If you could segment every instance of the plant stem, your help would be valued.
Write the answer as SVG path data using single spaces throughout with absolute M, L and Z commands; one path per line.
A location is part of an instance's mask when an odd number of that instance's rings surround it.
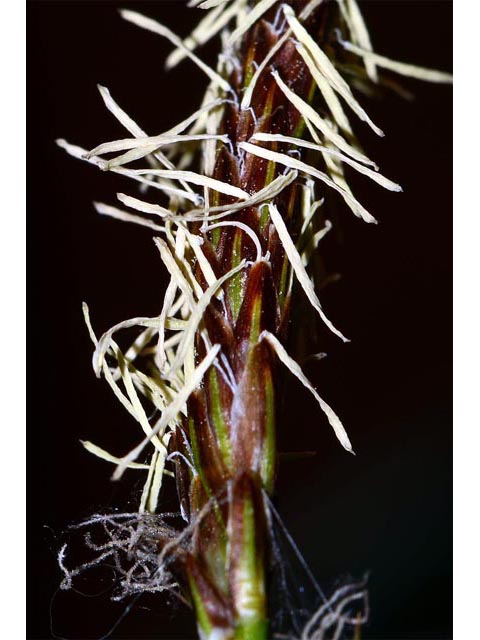
M 203 388 L 192 395 L 188 407 L 188 418 L 172 443 L 172 448 L 182 450 L 182 441 L 191 443 L 198 475 L 194 475 L 177 459 L 178 492 L 184 509 L 194 518 L 211 502 L 212 508 L 201 520 L 189 564 L 189 585 L 202 638 L 264 640 L 269 632 L 265 578 L 268 533 L 263 492 L 271 493 L 274 485 L 276 456 L 275 417 L 278 394 L 278 374 L 270 347 L 258 338 L 265 329 L 285 341 L 291 298 L 290 265 L 265 205 L 242 210 L 228 220 L 247 225 L 259 239 L 264 259 L 255 261 L 255 246 L 243 229 L 235 224 L 219 228 L 206 234 L 203 250 L 218 279 L 245 259 L 252 265 L 224 283 L 222 300 L 214 299 L 206 311 L 204 324 L 212 343 L 221 343 L 225 360 L 222 370 L 211 368 Z M 228 135 L 234 148 L 218 148 L 213 177 L 252 193 L 266 186 L 279 174 L 279 166 L 256 156 L 245 157 L 237 145 L 257 133 L 279 133 L 292 136 L 303 129 L 301 115 L 286 99 L 271 74 L 272 68 L 279 72 L 285 83 L 303 99 L 310 100 L 313 94 L 313 82 L 309 71 L 291 39 L 284 38 L 288 23 L 279 31 L 272 26 L 279 7 L 275 6 L 245 34 L 235 54 L 237 58 L 234 71 L 228 80 L 238 98 L 226 105 L 217 133 Z M 298 232 L 300 224 L 297 184 L 293 183 L 275 199 L 292 234 Z M 242 111 L 238 106 L 256 68 L 283 37 L 284 42 L 258 79 L 251 101 L 251 109 Z M 322 5 L 309 18 L 308 25 L 320 38 L 328 7 Z M 196 342 L 198 362 L 205 356 L 205 344 L 199 331 Z M 225 205 L 233 200 L 221 193 L 209 206 Z M 272 150 L 288 152 L 289 144 L 271 143 Z M 197 265 L 195 275 L 200 283 L 204 280 L 201 267 Z M 291 2 L 300 12 L 308 2 Z

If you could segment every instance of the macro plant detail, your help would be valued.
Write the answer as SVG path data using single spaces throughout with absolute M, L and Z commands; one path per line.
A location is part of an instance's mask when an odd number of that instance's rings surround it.
M 100 539 L 87 532 L 86 544 L 94 553 L 94 559 L 71 570 L 65 545 L 58 554 L 66 589 L 79 573 L 107 559 L 114 561 L 119 579 L 116 599 L 144 592 L 172 591 L 193 606 L 200 638 L 214 640 L 271 638 L 274 615 L 268 591 L 276 514 L 272 502 L 277 462 L 278 399 L 281 382 L 288 370 L 312 393 L 343 448 L 354 451 L 340 418 L 310 383 L 289 347 L 293 301 L 302 295 L 329 332 L 348 342 L 323 309 L 317 292 L 313 259 L 331 225 L 323 213 L 323 200 L 337 193 L 354 215 L 370 224 L 377 221 L 353 195 L 343 168 L 347 166 L 392 192 L 402 191 L 399 185 L 382 175 L 355 138 L 353 122 L 358 120 L 383 137 L 351 89 L 367 92 L 382 84 L 393 85 L 383 70 L 433 82 L 451 82 L 449 74 L 396 62 L 373 52 L 368 32 L 356 0 L 258 0 L 192 0 L 188 5 L 204 12 L 191 36 L 183 40 L 155 20 L 125 9 L 121 16 L 135 25 L 168 39 L 175 47 L 165 63 L 168 69 L 188 59 L 210 80 L 201 104 L 191 116 L 162 134 L 149 136 L 116 102 L 106 87 L 98 87 L 105 105 L 130 135 L 126 138 L 102 143 L 90 152 L 59 139 L 58 144 L 73 156 L 137 182 L 144 194 L 116 194 L 123 208 L 95 202 L 98 213 L 153 229 L 154 243 L 170 279 L 159 315 L 123 320 L 99 337 L 95 334 L 86 304 L 83 311 L 94 347 L 93 368 L 98 377 L 103 376 L 122 405 L 143 430 L 144 438 L 125 455 L 108 453 L 89 441 L 83 443 L 88 451 L 116 465 L 113 479 L 119 479 L 128 468 L 146 476 L 137 513 L 97 514 L 78 527 L 102 531 Z M 368 614 L 365 584 L 343 586 L 314 613 L 301 632 L 304 639 L 339 638 L 356 631 Z M 161 492 L 163 475 L 174 475 L 183 527 L 178 525 L 177 514 L 163 513 Z M 199 46 L 218 36 L 222 45 L 215 70 L 197 56 Z M 138 336 L 127 349 L 120 347 L 116 334 L 135 327 Z

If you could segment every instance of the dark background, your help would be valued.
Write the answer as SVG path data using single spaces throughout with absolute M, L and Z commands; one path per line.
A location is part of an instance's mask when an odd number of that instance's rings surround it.
M 329 316 L 353 341 L 346 346 L 324 334 L 328 358 L 305 368 L 310 377 L 346 423 L 357 457 L 346 454 L 336 442 L 315 403 L 299 385 L 290 380 L 283 415 L 283 450 L 318 450 L 314 459 L 283 463 L 279 474 L 277 508 L 324 589 L 333 588 L 335 578 L 370 571 L 371 620 L 362 637 L 369 639 L 442 639 L 451 637 L 451 88 L 404 80 L 417 99 L 410 103 L 388 94 L 381 102 L 363 100 L 374 121 L 386 131 L 386 139 L 378 139 L 359 123 L 354 122 L 369 155 L 379 162 L 382 172 L 404 186 L 404 194 L 387 193 L 366 180 L 355 178 L 355 193 L 381 222 L 377 227 L 358 222 L 345 207 L 338 212 L 342 231 L 325 243 L 328 267 L 342 272 L 342 280 L 321 292 Z M 183 2 L 92 2 L 28 2 L 29 266 L 29 389 L 30 395 L 28 529 L 29 639 L 49 638 L 56 637 L 97 639 L 105 634 L 126 608 L 109 601 L 108 594 L 91 597 L 97 587 L 85 581 L 86 595 L 56 592 L 60 579 L 55 556 L 67 525 L 103 508 L 124 503 L 128 485 L 109 483 L 111 466 L 88 456 L 77 442 L 82 437 L 121 453 L 138 439 L 138 429 L 112 395 L 106 383 L 95 379 L 90 362 L 92 347 L 82 320 L 81 301 L 88 301 L 98 334 L 128 316 L 158 314 L 166 277 L 148 231 L 95 215 L 91 200 L 115 202 L 114 192 L 134 186 L 66 156 L 53 142 L 59 136 L 88 148 L 123 135 L 120 127 L 102 105 L 95 82 L 107 85 L 118 102 L 150 133 L 158 133 L 185 117 L 199 103 L 205 83 L 203 75 L 187 61 L 168 75 L 162 65 L 170 46 L 162 39 L 121 21 L 115 9 L 130 6 L 162 21 L 183 36 L 195 24 L 195 10 L 183 10 Z M 376 50 L 390 57 L 447 70 L 451 69 L 451 2 L 375 1 L 361 2 Z M 188 613 L 160 599 L 137 604 L 113 632 L 113 638 L 192 638 L 194 633 Z M 212 47 L 202 55 L 212 61 Z

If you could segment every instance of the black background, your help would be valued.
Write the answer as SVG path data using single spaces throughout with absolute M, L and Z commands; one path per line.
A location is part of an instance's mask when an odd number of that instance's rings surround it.
M 338 213 L 342 231 L 325 243 L 328 267 L 342 272 L 342 279 L 322 292 L 325 309 L 353 343 L 344 345 L 323 334 L 328 358 L 306 367 L 306 372 L 346 423 L 357 457 L 346 454 L 335 440 L 314 401 L 290 379 L 282 418 L 282 450 L 318 450 L 313 459 L 284 463 L 280 469 L 276 502 L 284 520 L 321 584 L 328 590 L 338 577 L 370 571 L 371 621 L 363 633 L 364 639 L 450 639 L 451 633 L 451 88 L 404 80 L 417 98 L 410 103 L 388 94 L 381 102 L 363 100 L 374 121 L 386 131 L 386 138 L 378 139 L 360 124 L 356 127 L 368 152 L 380 165 L 383 173 L 404 185 L 404 194 L 387 193 L 366 180 L 355 178 L 355 193 L 381 222 L 376 228 L 358 221 L 343 207 Z M 162 64 L 170 47 L 164 40 L 121 21 L 116 10 L 120 6 L 141 10 L 185 36 L 195 23 L 196 11 L 183 9 L 183 2 L 95 2 L 28 2 L 28 165 L 29 367 L 28 626 L 30 639 L 51 638 L 50 613 L 55 635 L 67 638 L 100 638 L 119 617 L 126 606 L 110 603 L 106 594 L 95 597 L 55 592 L 60 580 L 55 555 L 67 525 L 106 507 L 123 503 L 129 487 L 110 483 L 111 466 L 84 453 L 77 440 L 84 437 L 121 454 L 139 438 L 137 428 L 119 405 L 104 382 L 95 380 L 90 364 L 91 345 L 81 315 L 81 300 L 88 301 L 98 334 L 125 317 L 158 314 L 166 277 L 148 231 L 96 216 L 90 203 L 93 199 L 114 203 L 116 191 L 135 192 L 130 184 L 67 157 L 53 142 L 59 136 L 88 148 L 123 135 L 121 128 L 103 107 L 95 82 L 107 85 L 116 99 L 149 133 L 159 133 L 192 111 L 199 103 L 205 83 L 201 73 L 187 62 L 167 75 Z M 361 3 L 376 49 L 389 57 L 447 70 L 451 68 L 451 2 L 375 1 Z M 195 634 L 188 614 L 160 598 L 135 607 L 114 631 L 113 638 L 190 638 Z M 207 47 L 203 57 L 211 61 L 214 49 Z

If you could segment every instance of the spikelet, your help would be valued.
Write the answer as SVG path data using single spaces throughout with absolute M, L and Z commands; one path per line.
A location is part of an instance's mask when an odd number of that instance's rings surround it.
M 354 195 L 342 170 L 347 166 L 388 190 L 399 192 L 401 187 L 378 171 L 378 167 L 366 156 L 355 137 L 351 114 L 379 135 L 384 135 L 353 94 L 334 52 L 353 57 L 373 84 L 384 82 L 380 68 L 432 82 L 450 82 L 450 75 L 390 60 L 373 52 L 368 32 L 355 0 L 291 0 L 283 4 L 277 0 L 191 0 L 189 6 L 205 11 L 194 31 L 184 41 L 164 25 L 128 9 L 120 13 L 130 23 L 167 39 L 174 47 L 165 64 L 170 68 L 189 59 L 210 81 L 200 107 L 188 118 L 166 132 L 149 135 L 118 105 L 106 87 L 98 86 L 104 104 L 131 136 L 102 143 L 89 151 L 60 139 L 57 143 L 73 156 L 128 178 L 149 189 L 147 196 L 120 192 L 117 197 L 123 208 L 104 203 L 94 203 L 98 213 L 151 228 L 159 256 L 170 276 L 161 313 L 153 318 L 137 317 L 120 322 L 97 339 L 85 303 L 83 312 L 94 347 L 93 367 L 143 431 L 143 438 L 131 451 L 110 453 L 90 442 L 82 442 L 87 451 L 116 466 L 112 478 L 119 479 L 128 467 L 146 475 L 137 520 L 132 515 L 127 525 L 148 548 L 161 549 L 152 578 L 150 562 L 143 557 L 133 566 L 142 568 L 144 591 L 159 591 L 167 587 L 189 598 L 195 609 L 200 637 L 212 640 L 239 638 L 259 640 L 269 637 L 266 580 L 271 511 L 268 495 L 273 492 L 276 463 L 276 412 L 279 377 L 289 370 L 314 396 L 343 448 L 353 453 L 349 437 L 336 412 L 319 395 L 286 348 L 293 285 L 299 288 L 328 331 L 347 341 L 324 310 L 309 269 L 309 260 L 332 225 L 321 216 L 321 197 L 340 196 L 352 213 L 368 223 L 376 220 Z M 185 528 L 175 533 L 163 523 L 161 501 L 162 477 L 174 474 Z M 196 49 L 221 33 L 223 48 L 215 70 L 203 62 Z M 115 335 L 134 326 L 139 332 L 132 345 L 122 353 Z M 301 637 L 313 637 L 325 611 L 321 607 Z M 357 596 L 337 594 L 329 605 L 338 611 Z M 58 558 L 69 585 L 76 572 L 66 570 L 64 548 Z M 125 594 L 142 590 L 140 578 L 124 588 Z M 109 518 L 100 521 L 109 537 L 116 523 Z

